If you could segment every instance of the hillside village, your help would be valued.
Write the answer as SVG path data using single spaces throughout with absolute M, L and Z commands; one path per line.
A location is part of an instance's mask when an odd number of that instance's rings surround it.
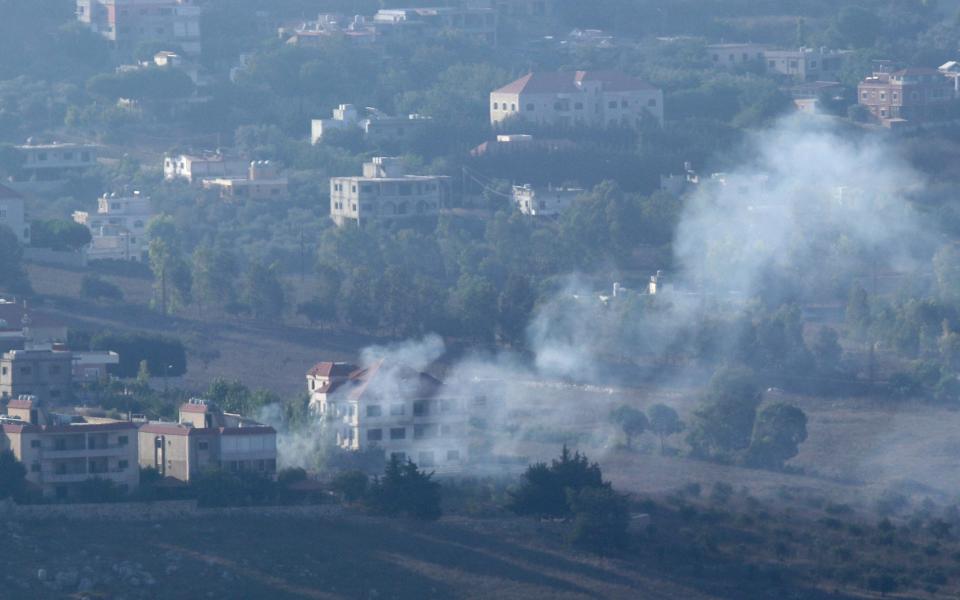
M 960 512 L 955 431 L 960 397 L 960 9 L 955 2 L 780 0 L 440 0 L 409 3 L 359 0 L 8 0 L 0 30 L 0 526 L 18 557 L 3 584 L 13 597 L 622 598 L 951 598 L 960 593 Z M 142 536 L 144 545 L 124 556 L 112 536 Z M 48 541 L 77 535 L 77 555 Z M 327 536 L 343 551 L 335 556 L 315 542 Z

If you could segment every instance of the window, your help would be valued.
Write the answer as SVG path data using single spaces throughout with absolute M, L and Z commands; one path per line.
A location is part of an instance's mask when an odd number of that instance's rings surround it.
M 383 440 L 383 430 L 378 428 L 376 429 L 371 429 L 367 430 L 367 440 L 370 442 L 375 442 Z
M 414 411 L 413 413 L 415 417 L 420 417 L 429 415 L 429 401 L 415 401 L 414 404 Z
M 32 440 L 30 444 L 31 448 L 40 448 L 41 446 L 41 441 L 39 440 Z
M 199 441 L 198 444 L 198 449 L 201 450 L 207 450 L 209 445 L 207 441 Z
M 128 436 L 124 435 L 118 437 L 118 445 L 123 446 L 124 446 L 128 445 L 129 441 L 129 440 Z
M 378 417 L 382 416 L 382 409 L 380 405 L 369 405 L 366 409 L 366 417 Z
M 129 466 L 129 462 L 126 460 L 119 460 L 118 463 L 118 469 L 121 470 L 126 470 Z
M 392 404 L 390 407 L 390 416 L 403 416 L 405 413 L 405 404 Z
M 399 428 L 390 428 L 390 440 L 402 440 L 406 439 L 406 428 L 403 427 Z
M 648 100 L 647 105 L 649 107 L 656 107 L 657 105 L 657 100 L 654 98 L 652 98 Z
M 494 110 L 498 110 L 499 108 L 499 104 L 498 102 L 494 102 L 493 104 L 493 108 Z
M 60 365 L 53 364 L 55 365 L 49 365 L 49 374 L 52 375 L 59 375 L 61 371 L 61 369 Z
M 511 111 L 516 111 L 516 104 L 511 103 Z
M 434 454 L 432 451 L 424 451 L 419 453 L 419 457 L 418 465 L 424 467 L 429 467 L 435 465 Z
M 2 375 L 7 375 L 8 373 L 8 369 L 5 365 L 3 368 L 2 366 Z
M 861 94 L 861 98 L 865 101 L 868 97 L 868 93 L 867 91 L 863 91 Z
M 582 102 L 576 102 L 574 106 L 575 110 L 583 110 L 584 106 Z
M 438 428 L 436 424 L 414 425 L 414 439 L 432 439 L 437 437 Z
M 793 69 L 797 69 L 798 65 L 798 62 L 795 60 L 790 60 L 790 68 Z
M 457 450 L 447 450 L 447 462 L 459 462 L 460 458 L 460 452 Z
M 621 100 L 620 104 L 621 108 L 625 108 L 624 109 L 628 107 L 628 101 L 626 100 Z

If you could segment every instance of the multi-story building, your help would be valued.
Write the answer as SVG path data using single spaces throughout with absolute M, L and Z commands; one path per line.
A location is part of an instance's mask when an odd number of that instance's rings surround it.
M 248 171 L 248 163 L 242 159 L 229 157 L 218 151 L 214 153 L 205 153 L 201 155 L 191 155 L 187 154 L 175 155 L 165 155 L 164 160 L 164 176 L 166 180 L 184 179 L 191 183 L 208 178 L 220 178 L 241 177 Z
M 202 10 L 197 0 L 77 0 L 77 18 L 91 29 L 113 43 L 122 52 L 132 52 L 143 43 L 166 43 L 192 56 L 199 56 L 201 52 L 201 22 Z
M 514 186 L 512 194 L 514 203 L 522 214 L 530 216 L 556 216 L 566 210 L 578 196 L 584 193 L 584 189 L 558 187 L 536 188 L 528 184 L 521 186 Z
M 326 134 L 332 131 L 359 130 L 362 134 L 365 140 L 372 142 L 394 142 L 412 138 L 414 133 L 430 122 L 432 118 L 417 114 L 410 114 L 406 116 L 388 116 L 374 109 L 366 109 L 372 113 L 369 117 L 361 118 L 358 110 L 353 104 L 341 104 L 338 108 L 333 110 L 333 117 L 329 119 L 314 119 L 311 123 L 311 143 L 315 145 L 321 142 Z
M 953 83 L 936 69 L 926 68 L 910 68 L 892 72 L 876 72 L 862 81 L 858 86 L 858 103 L 868 109 L 875 119 L 888 126 L 893 121 L 906 120 L 921 120 L 928 116 L 932 108 L 950 101 L 953 97 Z
M 717 67 L 729 68 L 753 63 L 764 64 L 765 56 L 768 46 L 762 44 L 748 43 L 720 43 L 706 45 L 707 56 L 711 64 Z
M 364 368 L 345 363 L 320 362 L 308 372 L 307 382 L 311 408 L 335 434 L 338 446 L 348 450 L 363 450 L 373 447 L 382 448 L 387 456 L 397 456 L 403 459 L 409 458 L 422 467 L 443 470 L 459 470 L 467 460 L 467 428 L 469 409 L 464 399 L 446 395 L 442 382 L 429 375 L 401 365 L 392 365 L 380 360 Z
M 140 262 L 147 260 L 149 241 L 146 228 L 153 215 L 149 197 L 141 196 L 137 190 L 130 196 L 105 195 L 98 200 L 98 211 L 94 214 L 82 211 L 75 212 L 73 216 L 75 222 L 86 226 L 91 230 L 92 240 L 86 250 L 88 260 L 122 260 Z
M 0 185 L 0 226 L 6 226 L 16 235 L 22 244 L 28 244 L 30 241 L 30 229 L 25 212 L 25 201 L 23 196 L 17 192 L 5 186 Z
M 202 181 L 203 188 L 217 192 L 220 198 L 229 201 L 252 200 L 275 200 L 285 198 L 288 194 L 288 179 L 280 175 L 276 163 L 269 161 L 251 161 L 246 177 L 207 178 Z
M 373 157 L 373 161 L 363 164 L 363 176 L 343 177 L 333 177 L 330 181 L 331 217 L 339 227 L 349 222 L 361 225 L 368 220 L 380 220 L 437 215 L 445 203 L 449 193 L 450 178 L 446 176 L 430 176 L 408 175 L 401 160 L 393 157 Z
M 764 57 L 767 73 L 787 76 L 804 81 L 824 81 L 837 79 L 850 53 L 846 51 L 840 51 L 823 48 L 810 48 L 802 47 L 795 50 L 764 50 Z
M 273 477 L 276 472 L 277 449 L 276 432 L 273 428 L 234 414 L 224 413 L 213 403 L 200 399 L 194 399 L 180 406 L 178 423 L 152 422 L 142 425 L 138 432 L 139 461 L 140 467 L 156 469 L 161 476 L 187 482 L 204 470 L 221 469 L 233 472 L 250 471 Z
M 0 399 L 9 399 L 21 396 L 33 396 L 42 403 L 63 403 L 68 401 L 72 395 L 73 375 L 73 353 L 56 346 L 56 349 L 15 349 L 0 355 Z
M 378 40 L 377 31 L 364 16 L 357 15 L 351 18 L 340 14 L 320 14 L 317 20 L 304 22 L 291 29 L 281 28 L 279 34 L 287 43 L 302 46 L 318 46 L 330 40 L 342 40 L 353 44 L 365 46 L 374 45 Z
M 510 119 L 520 119 L 538 124 L 558 126 L 623 127 L 637 128 L 646 117 L 663 123 L 663 94 L 661 90 L 639 79 L 622 73 L 610 71 L 577 71 L 553 73 L 544 72 L 532 73 L 490 93 L 491 123 L 497 125 Z
M 3 446 L 11 451 L 26 469 L 26 480 L 40 489 L 45 497 L 65 499 L 74 495 L 77 486 L 90 479 L 97 478 L 114 482 L 121 491 L 132 491 L 140 484 L 136 442 L 137 426 L 131 422 L 49 413 L 41 400 L 31 396 L 21 396 L 10 401 L 7 407 L 7 416 L 0 419 Z
M 38 181 L 55 181 L 84 172 L 97 164 L 98 147 L 90 144 L 66 143 L 36 143 L 31 137 L 25 145 L 15 146 L 22 156 L 20 170 L 24 179 Z
M 498 12 L 492 8 L 484 7 L 462 6 L 458 7 L 430 7 L 381 9 L 372 17 L 372 26 L 376 29 L 378 36 L 387 38 L 400 36 L 405 37 L 415 36 L 433 32 L 452 31 L 482 40 L 492 45 L 496 45 L 498 40 Z

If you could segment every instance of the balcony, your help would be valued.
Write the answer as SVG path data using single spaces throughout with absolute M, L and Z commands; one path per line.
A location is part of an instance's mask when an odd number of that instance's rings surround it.
M 41 460 L 63 459 L 74 458 L 90 458 L 114 456 L 124 456 L 128 454 L 130 450 L 130 444 L 120 445 L 115 444 L 92 449 L 86 448 L 67 448 L 63 449 L 47 448 L 42 449 L 40 455 Z

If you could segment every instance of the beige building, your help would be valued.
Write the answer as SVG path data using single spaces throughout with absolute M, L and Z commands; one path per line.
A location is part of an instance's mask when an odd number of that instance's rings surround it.
M 66 350 L 18 350 L 9 351 L 0 356 L 0 399 L 8 399 L 31 395 L 44 405 L 67 402 L 72 394 L 73 376 L 73 354 Z
M 139 473 L 136 442 L 137 428 L 134 423 L 107 419 L 96 419 L 70 415 L 59 415 L 48 412 L 42 402 L 31 396 L 22 396 L 9 402 L 6 417 L 0 418 L 3 432 L 2 441 L 5 448 L 11 450 L 27 471 L 26 480 L 41 489 L 43 496 L 61 499 L 70 498 L 78 485 L 90 479 L 97 478 L 112 481 L 124 492 L 132 491 L 139 486 Z
M 276 472 L 277 451 L 276 432 L 273 428 L 234 414 L 225 413 L 209 401 L 194 399 L 180 407 L 178 423 L 152 422 L 141 426 L 138 433 L 139 463 L 142 468 L 155 468 L 161 476 L 187 482 L 198 474 L 210 469 L 221 469 L 232 472 L 250 471 L 273 477 Z
M 467 432 L 469 408 L 463 399 L 445 396 L 442 382 L 431 376 L 403 366 L 385 364 L 381 359 L 365 369 L 345 363 L 320 362 L 308 372 L 307 381 L 311 409 L 335 432 L 338 446 L 348 450 L 362 450 L 372 447 L 382 448 L 388 457 L 395 455 L 403 459 L 409 458 L 422 467 L 440 470 L 461 470 L 468 457 Z
M 663 123 L 663 94 L 661 90 L 637 78 L 615 71 L 578 71 L 574 72 L 541 72 L 531 73 L 491 93 L 490 97 L 491 123 L 497 125 L 514 118 L 543 125 L 568 127 L 575 126 L 602 127 L 638 127 L 644 118 L 652 118 Z
M 330 178 L 331 217 L 339 227 L 352 222 L 361 226 L 366 220 L 380 220 L 437 215 L 444 205 L 449 194 L 450 178 L 446 176 L 429 176 L 407 175 L 401 159 L 389 157 L 374 157 L 372 161 L 364 164 L 362 176 Z
M 288 194 L 288 179 L 280 175 L 277 165 L 270 161 L 252 161 L 249 166 L 247 177 L 208 178 L 202 181 L 203 188 L 217 192 L 221 199 L 229 201 L 256 200 L 276 200 L 286 198 Z
M 558 215 L 567 209 L 579 195 L 583 194 L 585 190 L 578 188 L 556 188 L 552 187 L 542 188 L 536 188 L 528 184 L 526 185 L 513 187 L 513 200 L 519 211 L 525 215 L 543 217 L 554 216 Z
M 139 262 L 146 261 L 149 247 L 147 226 L 153 215 L 149 197 L 141 196 L 137 190 L 130 196 L 105 195 L 98 199 L 98 211 L 94 215 L 84 211 L 78 211 L 73 214 L 74 221 L 90 228 L 92 239 L 86 250 L 88 260 L 119 260 Z
M 165 155 L 164 160 L 164 176 L 166 180 L 183 179 L 191 183 L 208 178 L 220 178 L 241 177 L 248 171 L 248 164 L 244 161 L 237 158 L 230 158 L 218 152 L 199 155 L 182 154 L 178 155 Z

